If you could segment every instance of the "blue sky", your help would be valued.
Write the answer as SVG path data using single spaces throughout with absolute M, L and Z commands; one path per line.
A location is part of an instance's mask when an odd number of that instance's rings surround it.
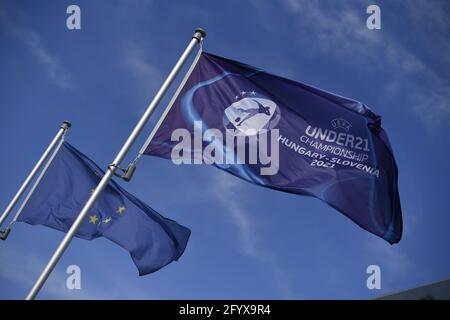
M 1 158 L 0 207 L 5 207 L 65 118 L 74 123 L 67 139 L 104 168 L 109 164 L 188 42 L 195 28 L 201 25 L 208 33 L 203 47 L 206 51 L 250 64 L 274 73 L 362 101 L 383 117 L 383 124 L 393 145 L 399 170 L 399 186 L 403 209 L 404 231 L 402 242 L 394 246 L 363 230 L 343 216 L 318 200 L 274 191 L 249 184 L 210 166 L 175 166 L 169 161 L 152 157 L 142 159 L 133 181 L 123 186 L 162 214 L 191 228 L 192 235 L 186 251 L 180 260 L 151 275 L 140 277 L 127 252 L 105 239 L 90 241 L 75 239 L 38 297 L 47 299 L 366 299 L 450 277 L 449 236 L 450 218 L 449 175 L 450 115 L 450 4 L 446 1 L 357 1 L 299 0 L 265 1 L 2 1 L 0 5 L 0 134 Z M 43 227 L 17 223 L 7 241 L 0 243 L 0 299 L 21 299 L 25 296 L 64 235 L 60 232 Z M 367 5 L 375 3 L 381 7 L 382 30 L 370 31 L 365 26 Z M 82 274 L 82 290 L 66 290 L 66 268 L 72 264 L 80 265 Z M 372 264 L 380 265 L 382 274 L 382 290 L 368 290 L 366 286 L 366 267 Z M 81 7 L 82 30 L 70 31 L 66 28 L 66 9 L 72 3 Z M 166 98 L 129 156 L 128 161 L 136 154 L 166 103 Z

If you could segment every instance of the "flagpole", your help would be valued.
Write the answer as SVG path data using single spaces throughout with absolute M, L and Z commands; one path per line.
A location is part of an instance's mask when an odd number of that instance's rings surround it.
M 140 133 L 157 106 L 162 99 L 171 84 L 181 69 L 191 53 L 197 44 L 201 43 L 206 35 L 205 31 L 201 29 L 196 29 L 189 44 L 179 59 L 148 107 L 143 115 L 118 153 L 99 183 L 60 244 L 44 269 L 28 294 L 25 300 L 31 300 L 35 298 L 71 241 L 84 219 L 91 209 L 95 202 L 114 175 L 117 169 Z
M 47 159 L 55 146 L 68 129 L 71 127 L 71 123 L 68 121 L 64 121 L 60 128 L 58 132 L 32 170 L 9 204 L 3 213 L 0 218 L 0 226 L 5 222 L 12 210 L 15 206 L 20 198 L 28 187 Z
M 144 153 L 148 146 L 151 142 L 154 136 L 169 112 L 173 106 L 178 97 L 198 62 L 201 56 L 202 51 L 202 47 L 200 45 L 200 49 L 194 59 L 185 76 L 179 85 L 177 89 L 162 114 L 158 121 L 152 130 L 148 138 L 140 150 L 138 154 L 134 160 L 129 164 L 122 177 L 123 180 L 127 181 L 127 182 L 131 180 L 137 167 L 137 164 L 141 157 Z
M 64 134 L 59 141 L 58 145 L 53 150 L 52 154 L 32 186 L 16 213 L 13 219 L 5 230 L 0 230 L 0 240 L 6 240 L 10 233 L 12 227 L 14 223 L 16 223 L 23 210 L 36 189 L 42 179 L 50 166 L 61 147 L 64 141 Z

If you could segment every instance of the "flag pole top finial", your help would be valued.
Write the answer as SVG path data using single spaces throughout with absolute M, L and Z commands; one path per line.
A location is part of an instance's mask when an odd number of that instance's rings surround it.
M 206 37 L 206 33 L 204 29 L 200 28 L 197 28 L 194 33 L 193 38 L 197 39 L 199 42 Z
M 62 128 L 67 129 L 71 127 L 72 125 L 70 121 L 66 120 L 64 122 L 63 120 Z

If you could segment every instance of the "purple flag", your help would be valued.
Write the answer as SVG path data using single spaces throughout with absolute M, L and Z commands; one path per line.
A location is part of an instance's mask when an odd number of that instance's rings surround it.
M 143 153 L 170 159 L 177 164 L 210 164 L 248 181 L 277 190 L 315 197 L 322 200 L 352 220 L 366 230 L 383 238 L 392 244 L 400 241 L 402 233 L 402 216 L 397 184 L 398 171 L 388 138 L 381 126 L 381 118 L 362 103 L 268 73 L 254 67 L 207 53 L 202 53 L 199 59 L 153 134 L 152 139 Z

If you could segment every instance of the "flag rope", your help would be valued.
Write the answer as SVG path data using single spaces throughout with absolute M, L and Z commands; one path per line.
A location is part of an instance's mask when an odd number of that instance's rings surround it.
M 55 149 L 54 149 L 53 153 L 48 161 L 30 190 L 17 211 L 14 217 L 8 226 L 7 229 L 11 229 L 11 228 L 15 223 L 25 207 L 30 198 L 39 184 L 55 157 L 60 149 L 62 145 L 65 140 L 65 132 L 62 136 L 60 141 Z
M 126 181 L 130 181 L 140 159 L 144 153 L 146 149 L 151 142 L 154 136 L 174 104 L 193 71 L 198 62 L 203 51 L 203 38 L 199 43 L 199 49 L 195 57 L 186 74 L 169 102 L 155 126 L 151 132 L 148 138 L 140 150 L 137 155 L 130 163 L 127 167 L 127 169 L 121 169 L 126 173 L 121 177 Z
M 22 185 L 17 192 L 0 217 L 0 225 L 2 225 L 7 219 L 9 215 L 16 205 L 30 184 L 45 162 L 47 161 L 48 157 L 56 144 L 63 134 L 71 127 L 71 123 L 68 121 L 64 121 L 60 128 L 58 132 L 49 145 L 25 180 Z

